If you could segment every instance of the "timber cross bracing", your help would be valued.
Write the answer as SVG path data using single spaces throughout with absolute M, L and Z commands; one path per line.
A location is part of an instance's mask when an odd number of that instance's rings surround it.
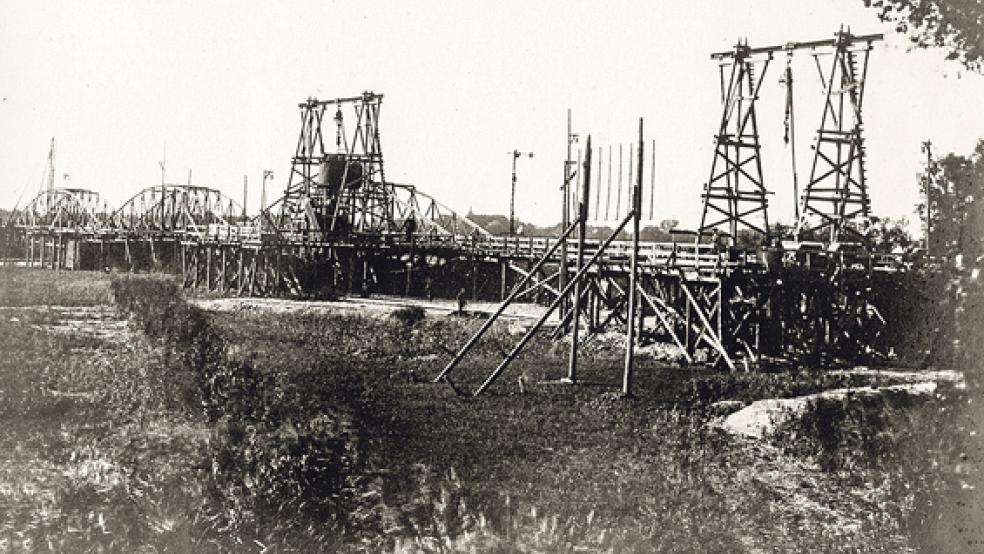
M 796 231 L 797 236 L 827 232 L 827 240 L 832 242 L 845 238 L 857 240 L 862 234 L 852 223 L 860 218 L 861 225 L 870 214 L 870 201 L 866 179 L 862 108 L 870 53 L 873 41 L 879 38 L 852 36 L 850 32 L 840 31 L 837 35 L 826 73 L 818 56 L 814 56 L 817 70 L 825 84 L 824 110 L 814 147 L 814 156 L 809 179 L 803 197 Z
M 710 175 L 703 192 L 703 211 L 699 230 L 700 234 L 726 224 L 730 237 L 736 237 L 740 226 L 756 231 L 764 235 L 768 234 L 768 203 L 761 162 L 756 102 L 772 56 L 761 59 L 751 57 L 748 44 L 737 44 L 729 67 L 720 65 L 722 113 L 715 139 L 715 150 L 712 161 Z

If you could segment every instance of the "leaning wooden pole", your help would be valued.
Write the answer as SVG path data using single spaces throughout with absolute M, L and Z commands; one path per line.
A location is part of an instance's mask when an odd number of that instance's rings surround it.
M 636 325 L 635 318 L 637 299 L 637 291 L 640 222 L 642 206 L 643 161 L 644 156 L 643 129 L 643 121 L 640 117 L 639 124 L 639 134 L 636 181 L 632 190 L 632 249 L 628 293 L 628 303 L 626 321 L 626 343 L 622 390 L 623 396 L 631 396 L 634 349 Z
M 590 188 L 592 153 L 591 138 L 589 134 L 586 145 L 586 154 L 583 164 L 584 177 L 581 181 L 581 188 L 578 205 L 578 236 L 577 269 L 580 273 L 584 262 L 584 254 L 586 235 L 586 226 L 589 206 L 588 205 Z M 579 325 L 582 300 L 583 279 L 576 281 L 573 304 L 571 342 L 568 375 L 565 381 L 571 383 L 576 383 L 576 372 L 577 368 Z
M 626 217 L 619 223 L 611 234 L 598 248 L 591 256 L 583 267 L 579 269 L 572 279 L 560 293 L 555 301 L 549 306 L 547 310 L 521 339 L 517 345 L 509 352 L 504 360 L 493 371 L 490 375 L 472 395 L 477 396 L 484 392 L 515 358 L 557 308 L 562 298 L 569 294 L 575 283 L 584 277 L 586 272 L 606 250 L 628 223 L 630 218 Z
M 558 240 L 548 250 L 514 287 L 509 296 L 500 304 L 496 310 L 484 323 L 433 381 L 437 383 L 451 372 L 496 320 L 514 300 L 518 296 L 522 293 L 527 282 L 531 280 L 546 261 L 550 259 L 559 246 L 565 243 L 576 227 L 576 222 L 568 227 Z M 563 291 L 557 298 L 563 298 Z

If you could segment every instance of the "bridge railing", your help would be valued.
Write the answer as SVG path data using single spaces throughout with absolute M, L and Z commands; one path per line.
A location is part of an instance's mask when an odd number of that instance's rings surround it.
M 204 233 L 204 238 L 210 240 L 215 240 L 227 242 L 257 242 L 261 240 L 261 231 L 259 227 L 252 225 L 234 225 L 213 223 L 208 225 Z
M 639 249 L 642 264 L 659 267 L 682 267 L 700 270 L 712 270 L 717 269 L 728 263 L 722 254 L 716 251 L 714 246 L 709 244 L 662 242 L 640 242 Z M 495 236 L 481 238 L 472 244 L 462 241 L 463 246 L 471 246 L 486 251 L 490 254 L 506 255 L 539 256 L 546 252 L 553 243 L 554 239 L 537 237 L 504 237 Z M 630 240 L 615 240 L 608 246 L 606 260 L 610 263 L 628 262 L 631 258 L 633 245 Z M 603 241 L 596 239 L 585 240 L 584 256 L 589 257 L 596 253 Z M 574 261 L 578 250 L 574 247 L 568 250 L 569 260 Z M 754 255 L 751 262 L 743 259 L 743 263 L 754 263 Z

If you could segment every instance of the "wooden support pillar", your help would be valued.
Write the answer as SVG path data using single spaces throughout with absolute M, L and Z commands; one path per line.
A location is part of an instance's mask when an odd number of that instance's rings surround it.
M 269 252 L 264 250 L 257 266 L 257 270 L 262 278 L 260 284 L 261 289 L 260 292 L 263 295 L 269 295 L 269 284 L 268 282 L 269 278 L 268 274 L 269 270 Z
M 260 254 L 259 249 L 251 253 L 250 269 L 248 281 L 248 295 L 252 296 L 256 294 L 256 282 L 257 260 Z
M 340 264 L 337 255 L 337 251 L 334 247 L 328 250 L 328 258 L 331 271 L 331 279 L 333 290 L 337 291 L 339 286 L 339 266 Z
M 245 265 L 245 250 L 240 244 L 239 248 L 238 263 L 237 286 L 238 293 L 241 297 L 244 292 L 246 266 Z
M 157 253 L 155 246 L 153 237 L 148 238 L 149 247 L 152 269 L 159 269 L 159 261 Z
M 585 175 L 581 182 L 581 190 L 579 194 L 577 210 L 578 227 L 577 273 L 582 273 L 584 261 L 584 255 L 590 186 L 591 156 L 592 152 L 591 145 L 591 135 L 587 139 L 586 152 L 583 169 Z M 572 384 L 577 383 L 578 344 L 580 317 L 582 302 L 581 295 L 583 288 L 584 277 L 578 279 L 575 284 L 573 296 L 571 342 L 567 377 L 564 381 Z M 562 306 L 564 300 L 562 296 L 559 302 Z
M 714 302 L 716 303 L 717 317 L 717 335 L 722 343 L 722 345 L 727 344 L 723 332 L 723 314 L 722 293 L 723 283 L 719 281 L 717 284 L 714 296 Z
M 352 294 L 354 291 L 355 258 L 354 251 L 350 251 L 348 257 L 348 262 L 349 267 L 348 274 L 348 281 L 347 290 L 348 294 Z
M 500 301 L 505 300 L 507 293 L 507 269 L 508 261 L 500 257 L 498 261 L 499 261 L 500 271 Z
M 277 264 L 274 269 L 273 278 L 274 281 L 273 286 L 273 294 L 280 294 L 282 285 L 281 277 L 283 273 L 282 259 L 282 253 L 283 249 L 278 243 L 277 248 Z
M 591 301 L 591 317 L 590 328 L 593 330 L 598 330 L 598 325 L 600 317 L 600 278 L 597 278 L 592 284 L 592 293 L 590 297 Z
M 132 272 L 134 268 L 133 265 L 133 261 L 132 254 L 128 238 L 124 238 L 124 246 L 125 258 L 127 265 L 128 271 Z
M 410 233 L 409 259 L 408 260 L 406 278 L 406 282 L 404 294 L 406 296 L 410 296 L 412 288 L 413 269 L 415 250 L 415 235 Z
M 212 290 L 212 249 L 207 245 L 204 246 L 205 252 L 205 276 L 206 290 Z
M 187 266 L 185 254 L 185 249 L 184 245 L 176 242 L 175 244 L 176 250 L 176 256 L 178 256 L 179 260 L 177 264 L 180 269 L 180 273 L 182 277 L 182 288 L 187 288 L 188 284 Z
M 473 255 L 471 257 L 471 265 L 472 287 L 472 292 L 471 297 L 472 301 L 476 301 L 478 297 L 477 295 L 478 281 L 478 270 L 477 257 Z
M 220 277 L 221 281 L 218 286 L 218 290 L 224 291 L 228 290 L 228 265 L 227 252 L 228 248 L 225 246 L 219 246 L 221 253 L 221 260 Z
M 694 354 L 694 350 L 691 335 L 691 323 L 692 325 L 691 308 L 690 304 L 685 298 L 685 344 L 687 353 L 692 356 Z M 683 277 L 681 275 L 681 290 L 682 288 L 682 281 Z M 681 291 L 677 294 L 682 294 L 682 289 Z
M 199 287 L 201 278 L 201 260 L 202 256 L 201 249 L 201 245 L 197 245 L 191 249 L 192 256 L 193 274 L 193 282 L 192 286 L 197 289 Z
M 632 208 L 633 212 L 632 223 L 633 227 L 632 238 L 632 250 L 630 266 L 630 274 L 628 290 L 627 325 L 626 346 L 622 392 L 624 396 L 631 396 L 635 335 L 635 313 L 637 300 L 637 288 L 639 242 L 641 210 L 643 155 L 643 121 L 640 117 L 639 124 L 638 165 L 637 178 L 632 194 Z

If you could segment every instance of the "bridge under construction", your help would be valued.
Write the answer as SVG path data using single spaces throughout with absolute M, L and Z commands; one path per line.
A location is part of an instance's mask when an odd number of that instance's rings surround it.
M 48 188 L 15 213 L 5 228 L 6 257 L 15 251 L 26 265 L 56 269 L 155 271 L 178 275 L 186 287 L 245 296 L 300 296 L 369 293 L 473 298 L 509 302 L 537 301 L 551 308 L 475 392 L 484 391 L 554 311 L 560 314 L 554 335 L 573 335 L 568 381 L 576 382 L 577 343 L 589 334 L 618 329 L 628 336 L 624 390 L 631 391 L 632 345 L 657 340 L 675 344 L 688 363 L 704 362 L 733 370 L 779 359 L 814 364 L 876 359 L 900 348 L 891 321 L 905 317 L 886 291 L 902 291 L 913 273 L 928 270 L 904 255 L 876 251 L 865 242 L 864 224 L 871 215 L 865 167 L 862 111 L 868 56 L 880 35 L 857 36 L 842 30 L 829 39 L 754 49 L 741 42 L 731 51 L 713 54 L 721 75 L 721 115 L 709 177 L 703 188 L 701 224 L 694 234 L 672 242 L 640 241 L 647 169 L 653 158 L 645 140 L 642 120 L 626 156 L 587 142 L 581 153 L 564 161 L 564 223 L 557 237 L 497 236 L 413 186 L 386 180 L 378 122 L 383 95 L 370 92 L 347 98 L 307 100 L 298 104 L 301 126 L 285 192 L 252 218 L 238 202 L 212 188 L 163 184 L 142 190 L 119 207 L 111 207 L 95 190 Z M 756 102 L 768 67 L 777 56 L 787 56 L 784 81 L 792 92 L 791 57 L 804 53 L 813 59 L 825 84 L 823 117 L 815 139 L 811 172 L 801 191 L 793 155 L 793 185 L 797 202 L 797 222 L 789 236 L 775 236 L 768 218 L 768 193 L 762 169 Z M 613 173 L 617 175 L 616 205 L 608 237 L 587 239 L 587 221 L 611 217 Z M 501 307 L 437 377 L 445 380 L 501 311 Z M 787 102 L 787 128 L 792 124 L 790 96 Z M 650 218 L 655 195 L 649 187 Z M 575 135 L 568 129 L 568 147 Z

